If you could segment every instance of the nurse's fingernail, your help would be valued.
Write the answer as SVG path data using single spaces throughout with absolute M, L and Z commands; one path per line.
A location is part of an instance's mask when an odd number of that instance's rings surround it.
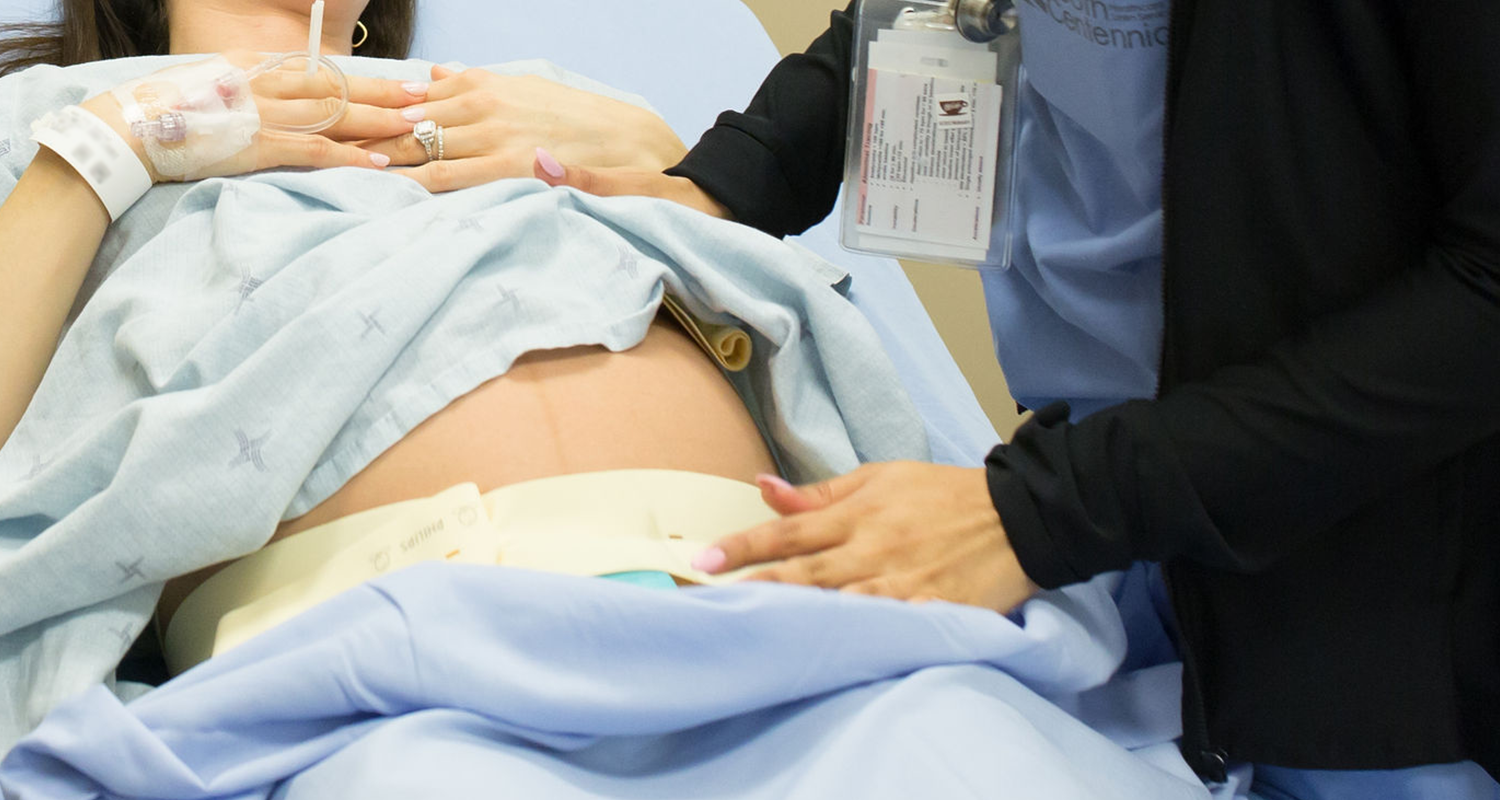
M 390 165 L 391 159 L 390 157 L 382 153 L 370 153 L 369 156 L 372 163 L 377 167 L 383 169 Z
M 717 547 L 710 547 L 697 554 L 691 561 L 691 566 L 695 569 L 709 573 L 714 573 L 723 568 L 727 559 L 725 552 Z
M 422 121 L 425 117 L 425 108 L 418 106 L 404 108 L 400 113 L 405 120 L 412 122 L 417 122 Z
M 766 490 L 781 491 L 790 490 L 794 491 L 795 487 L 785 480 L 778 476 L 770 474 L 757 474 L 755 478 L 756 483 L 761 489 Z
M 409 94 L 417 96 L 424 96 L 428 93 L 430 84 L 426 82 L 412 81 L 414 82 L 405 82 L 401 84 L 402 88 Z
M 565 171 L 561 164 L 546 150 L 538 146 L 535 151 L 536 160 L 546 174 L 556 179 L 561 179 L 565 177 Z

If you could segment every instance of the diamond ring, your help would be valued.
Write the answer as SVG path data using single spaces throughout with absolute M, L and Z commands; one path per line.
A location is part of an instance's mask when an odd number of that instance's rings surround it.
M 435 153 L 434 146 L 440 134 L 440 127 L 433 120 L 422 120 L 415 125 L 412 133 L 423 147 L 429 161 L 434 160 Z

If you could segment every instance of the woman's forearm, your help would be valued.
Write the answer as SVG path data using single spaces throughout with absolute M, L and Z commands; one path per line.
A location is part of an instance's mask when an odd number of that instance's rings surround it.
M 82 177 L 52 151 L 42 148 L 0 209 L 0 446 L 7 441 L 33 397 L 54 352 L 57 339 L 110 222 L 109 212 Z M 277 167 L 347 168 L 384 169 L 390 158 L 318 135 L 259 130 L 250 146 L 193 171 L 195 178 L 224 176 Z M 113 94 L 103 92 L 80 106 L 115 129 L 133 150 L 153 182 L 178 179 L 157 174 L 142 141 L 133 135 Z M 358 142 L 389 135 L 394 129 L 410 130 L 410 124 L 392 107 L 384 114 L 361 114 L 357 120 L 340 122 L 340 133 Z M 393 96 L 415 101 L 416 97 L 396 81 L 360 79 L 356 101 Z M 177 93 L 175 80 L 195 80 L 200 63 L 169 67 L 147 78 Z M 242 69 L 254 63 L 255 54 L 245 53 L 223 56 Z M 262 118 L 277 106 L 269 94 L 259 99 Z M 280 120 L 288 124 L 297 122 L 294 112 Z
M 43 147 L 0 209 L 0 377 L 0 446 L 7 440 L 30 402 L 51 359 L 63 325 L 111 220 L 104 206 L 85 181 L 62 158 Z

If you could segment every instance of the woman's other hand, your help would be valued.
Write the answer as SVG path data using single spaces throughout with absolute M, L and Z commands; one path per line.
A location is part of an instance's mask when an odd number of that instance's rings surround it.
M 248 145 L 207 163 L 194 162 L 195 151 L 184 153 L 183 160 L 193 168 L 181 174 L 167 174 L 148 155 L 144 141 L 132 134 L 115 91 L 101 94 L 81 105 L 116 129 L 135 151 L 154 183 L 225 176 L 278 167 L 329 167 L 348 166 L 380 169 L 390 164 L 387 156 L 364 149 L 347 142 L 396 135 L 413 127 L 401 114 L 402 107 L 423 101 L 426 84 L 349 77 L 349 106 L 331 128 L 316 134 L 292 133 L 271 129 L 268 124 L 305 125 L 327 119 L 340 111 L 339 90 L 325 70 L 308 77 L 302 69 L 286 66 L 261 74 L 247 83 L 261 127 L 252 134 Z M 214 59 L 166 68 L 135 83 L 133 94 L 168 109 L 185 101 L 177 78 L 190 69 L 199 72 L 187 82 L 196 83 L 215 72 Z M 266 59 L 262 53 L 238 52 L 223 54 L 225 74 L 234 69 L 247 70 Z M 190 124 L 186 142 L 164 144 L 161 150 L 188 150 L 205 147 Z
M 862 466 L 853 472 L 828 481 L 798 488 L 770 475 L 758 478 L 763 498 L 782 518 L 721 539 L 696 557 L 694 566 L 713 574 L 773 561 L 782 562 L 748 575 L 749 579 L 818 586 L 850 592 L 916 601 L 942 600 L 1008 612 L 1039 589 L 1022 571 L 990 498 L 984 470 L 911 462 L 892 462 Z
M 393 165 L 413 167 L 401 172 L 434 192 L 449 191 L 505 178 L 533 176 L 536 149 L 542 147 L 570 162 L 594 168 L 628 168 L 657 172 L 678 162 L 687 149 L 662 118 L 645 109 L 597 94 L 565 86 L 538 76 L 502 76 L 477 68 L 459 73 L 434 65 L 426 102 L 407 108 L 409 121 L 430 120 L 443 127 L 444 146 L 443 161 L 429 161 L 425 148 L 410 134 L 364 143 L 369 149 L 390 157 Z

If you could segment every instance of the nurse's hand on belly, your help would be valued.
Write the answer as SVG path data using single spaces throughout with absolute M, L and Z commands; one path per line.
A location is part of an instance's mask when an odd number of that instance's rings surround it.
M 1008 612 L 1039 589 L 1023 572 L 990 499 L 985 470 L 910 462 L 870 464 L 833 480 L 798 488 L 768 475 L 757 478 L 765 500 L 782 518 L 722 539 L 695 559 L 694 566 L 714 574 L 779 559 L 786 562 L 750 575 L 749 579 L 810 585 L 916 601 L 940 599 Z

